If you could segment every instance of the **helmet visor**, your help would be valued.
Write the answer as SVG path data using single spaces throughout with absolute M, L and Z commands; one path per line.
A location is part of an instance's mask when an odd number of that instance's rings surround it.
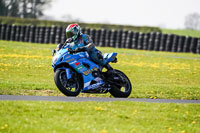
M 70 30 L 70 32 L 66 32 L 66 38 L 72 38 L 74 36 L 74 32 L 73 34 Z

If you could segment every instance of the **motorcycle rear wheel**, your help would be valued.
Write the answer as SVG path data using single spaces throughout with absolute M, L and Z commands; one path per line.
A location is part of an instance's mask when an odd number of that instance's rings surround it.
M 112 80 L 114 81 L 116 81 L 111 84 L 111 89 L 109 91 L 112 96 L 119 98 L 126 98 L 130 95 L 132 90 L 132 86 L 130 81 L 128 77 L 122 72 L 118 70 L 113 70 L 115 71 L 113 75 L 114 78 L 114 76 L 118 76 L 122 77 L 125 83 L 124 82 L 122 86 L 122 84 L 120 85 L 118 81 Z
M 78 76 L 78 73 L 75 72 L 76 77 L 72 76 L 73 77 L 67 80 L 66 74 L 65 70 L 59 69 L 54 73 L 54 79 L 55 83 L 58 88 L 64 95 L 68 96 L 77 97 L 75 96 L 79 95 L 80 92 L 83 87 L 83 85 L 81 81 L 80 76 Z

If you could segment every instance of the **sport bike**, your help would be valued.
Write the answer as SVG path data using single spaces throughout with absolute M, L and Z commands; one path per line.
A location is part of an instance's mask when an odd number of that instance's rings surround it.
M 112 96 L 125 98 L 129 96 L 131 92 L 132 88 L 131 83 L 129 79 L 124 73 L 119 70 L 115 69 L 110 73 L 106 71 L 103 70 L 103 67 L 93 62 L 90 58 L 87 52 L 75 52 L 75 51 L 71 49 L 69 44 L 65 44 L 59 51 L 53 50 L 52 69 L 53 67 L 54 73 L 54 80 L 56 85 L 61 92 L 67 96 L 75 96 L 79 95 L 80 92 L 85 93 L 105 93 L 109 92 Z M 117 62 L 117 53 L 106 53 L 103 57 L 106 61 L 108 63 L 112 62 L 115 63 Z

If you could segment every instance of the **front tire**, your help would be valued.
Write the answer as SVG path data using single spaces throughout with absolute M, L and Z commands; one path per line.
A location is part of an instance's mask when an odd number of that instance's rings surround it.
M 114 82 L 111 83 L 111 88 L 109 92 L 111 92 L 109 93 L 115 97 L 122 98 L 126 98 L 130 95 L 132 90 L 132 86 L 130 81 L 128 77 L 122 72 L 118 70 L 113 70 L 115 71 L 112 75 L 113 80 Z M 119 77 L 121 77 L 123 81 L 115 81 L 114 77 L 114 76 Z
M 66 74 L 65 70 L 59 69 L 54 73 L 54 80 L 56 85 L 61 92 L 67 96 L 71 96 L 76 97 L 78 95 L 79 95 L 80 92 L 83 87 L 80 77 L 77 72 L 74 72 L 74 73 L 71 78 L 67 80 Z

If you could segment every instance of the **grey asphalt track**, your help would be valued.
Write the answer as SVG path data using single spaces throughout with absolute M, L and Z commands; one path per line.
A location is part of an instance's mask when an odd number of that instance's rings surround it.
M 32 96 L 14 95 L 0 95 L 0 100 L 15 101 L 21 100 L 24 101 L 55 101 L 72 102 L 77 102 L 92 101 L 103 102 L 120 101 L 127 101 L 142 102 L 159 103 L 191 103 L 200 104 L 200 100 L 185 100 L 167 99 L 146 99 L 128 98 L 114 98 L 96 97 L 74 97 L 56 96 Z

